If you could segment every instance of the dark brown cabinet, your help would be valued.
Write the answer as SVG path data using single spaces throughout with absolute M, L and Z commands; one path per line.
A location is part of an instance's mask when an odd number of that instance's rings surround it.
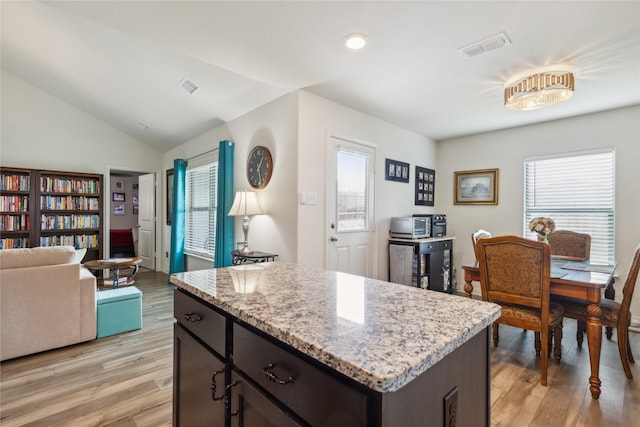
M 453 239 L 418 239 L 414 240 L 402 239 L 389 239 L 389 267 L 390 281 L 431 290 L 452 293 L 452 259 Z M 397 261 L 406 259 L 406 263 Z
M 186 332 L 179 324 L 174 324 L 174 331 L 174 425 L 194 427 L 203 426 L 225 426 L 225 364 L 221 359 Z
M 489 426 L 489 380 L 488 327 L 479 333 L 399 390 L 383 393 L 368 388 L 274 338 L 246 324 L 237 318 L 178 288 L 175 293 L 174 314 L 177 322 L 174 327 L 174 426 L 188 427 L 205 425 L 231 427 L 310 426 L 326 427 L 341 426 L 440 426 L 444 425 Z M 443 410 L 450 407 L 449 415 Z

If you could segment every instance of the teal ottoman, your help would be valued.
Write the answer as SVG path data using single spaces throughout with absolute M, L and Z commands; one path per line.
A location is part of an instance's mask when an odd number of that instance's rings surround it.
M 105 290 L 97 292 L 97 338 L 100 338 L 117 334 L 142 328 L 142 307 L 141 303 L 142 293 L 137 287 L 127 287 Z

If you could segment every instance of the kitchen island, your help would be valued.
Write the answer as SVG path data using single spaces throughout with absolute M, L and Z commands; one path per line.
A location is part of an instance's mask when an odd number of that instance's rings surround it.
M 488 327 L 501 315 L 498 305 L 351 275 L 280 262 L 271 262 L 174 274 L 170 279 L 178 288 L 175 296 L 174 425 L 215 425 L 422 426 L 443 425 L 489 426 L 489 380 Z

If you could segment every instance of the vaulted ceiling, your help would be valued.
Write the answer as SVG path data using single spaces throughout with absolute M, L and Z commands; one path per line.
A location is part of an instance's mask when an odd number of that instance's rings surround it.
M 3 69 L 163 152 L 210 129 L 300 88 L 437 140 L 585 114 L 640 103 L 640 1 L 531 2 L 437 1 L 412 2 L 322 1 L 287 2 L 193 1 L 82 1 L 22 2 L 5 1 L 1 2 L 2 35 L 1 56 Z M 574 98 L 559 105 L 531 112 L 512 112 L 503 107 L 503 85 L 506 79 L 529 68 L 566 63 L 576 67 L 576 88 Z M 468 59 L 458 49 L 504 31 L 511 45 Z M 365 32 L 369 44 L 361 51 L 349 51 L 344 45 L 343 37 L 350 32 Z M 200 88 L 191 95 L 178 85 L 186 77 Z

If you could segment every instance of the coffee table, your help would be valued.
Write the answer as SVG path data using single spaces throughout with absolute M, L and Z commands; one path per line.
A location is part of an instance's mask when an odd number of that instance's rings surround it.
M 141 258 L 135 257 L 127 257 L 125 258 L 112 258 L 97 260 L 91 260 L 84 263 L 84 266 L 93 272 L 100 270 L 110 270 L 112 277 L 113 288 L 117 288 L 122 285 L 127 286 L 133 284 L 135 276 L 138 270 L 138 265 L 142 262 Z M 129 270 L 127 275 L 121 277 L 120 272 L 121 269 Z M 108 279 L 104 279 L 105 284 Z

